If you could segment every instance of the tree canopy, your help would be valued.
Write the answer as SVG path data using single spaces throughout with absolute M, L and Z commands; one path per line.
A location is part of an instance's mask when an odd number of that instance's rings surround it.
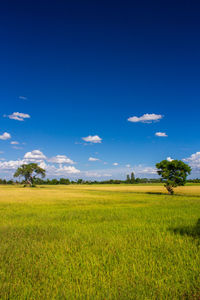
M 188 175 L 190 174 L 191 170 L 190 166 L 189 166 L 182 161 L 180 160 L 174 160 L 170 161 L 166 160 L 161 161 L 161 162 L 156 164 L 157 172 L 162 178 L 165 183 L 165 186 L 168 191 L 169 194 L 173 194 L 174 192 L 173 188 L 178 186 L 182 186 L 185 185 L 187 176 Z
M 18 177 L 23 176 L 26 182 L 26 183 L 32 186 L 34 183 L 35 178 L 40 175 L 43 179 L 45 177 L 45 173 L 46 173 L 44 169 L 38 166 L 39 165 L 35 163 L 32 163 L 28 164 L 24 164 L 19 167 L 16 171 L 14 175 L 14 177 Z

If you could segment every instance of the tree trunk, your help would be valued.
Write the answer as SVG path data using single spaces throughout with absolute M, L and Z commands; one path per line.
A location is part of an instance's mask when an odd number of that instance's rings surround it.
M 174 190 L 173 190 L 172 186 L 167 185 L 165 186 L 169 194 L 172 195 L 174 194 Z

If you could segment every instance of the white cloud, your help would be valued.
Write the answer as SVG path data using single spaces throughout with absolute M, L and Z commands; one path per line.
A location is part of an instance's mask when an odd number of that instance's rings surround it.
M 200 152 L 197 152 L 193 154 L 189 157 L 184 159 L 183 160 L 183 161 L 188 162 L 190 166 L 194 169 L 200 169 Z
M 90 157 L 89 157 L 88 161 L 93 161 L 91 162 L 98 161 L 100 160 L 98 158 Z
M 11 138 L 11 135 L 9 133 L 5 132 L 1 135 L 0 136 L 0 140 L 6 140 Z
M 102 142 L 102 138 L 101 138 L 97 135 L 92 136 L 90 135 L 86 137 L 81 138 L 84 140 L 84 141 L 92 143 L 101 143 Z
M 11 141 L 11 143 L 9 144 L 14 145 L 18 145 L 20 143 L 17 141 Z
M 140 117 L 135 116 L 131 117 L 128 118 L 128 121 L 135 123 L 139 122 L 146 123 L 151 123 L 157 121 L 158 121 L 163 118 L 163 116 L 159 114 L 147 114 L 149 113 L 145 114 Z
M 57 169 L 56 170 L 57 175 L 73 174 L 81 173 L 80 172 L 80 170 L 79 170 L 73 166 L 61 166 Z
M 58 155 L 54 157 L 53 162 L 58 163 L 60 167 L 57 167 L 51 163 L 49 164 L 48 164 L 44 161 L 49 161 L 45 155 L 39 150 L 33 150 L 33 151 L 25 153 L 24 157 L 23 159 L 7 161 L 0 162 L 0 170 L 4 172 L 8 172 L 12 177 L 12 174 L 10 172 L 15 170 L 23 164 L 26 164 L 34 162 L 38 164 L 38 165 L 46 170 L 46 173 L 47 177 L 50 176 L 67 176 L 71 175 L 72 176 L 80 173 L 82 172 L 73 166 L 63 166 L 62 163 L 72 163 L 73 161 L 63 155 Z
M 23 100 L 27 100 L 28 98 L 24 96 L 19 96 L 19 99 Z
M 167 161 L 171 162 L 172 161 L 174 160 L 170 157 L 167 157 Z
M 39 150 L 34 150 L 30 152 L 27 152 L 24 156 L 24 160 L 31 162 L 37 162 L 42 160 L 46 160 L 46 156 Z
M 12 114 L 7 116 L 9 119 L 17 120 L 20 121 L 24 121 L 24 119 L 29 118 L 30 118 L 30 115 L 28 114 L 16 112 L 15 112 Z M 6 118 L 6 115 L 4 115 L 5 116 Z
M 138 176 L 143 175 L 141 176 L 148 175 L 153 175 L 157 174 L 157 169 L 153 167 L 143 166 L 144 165 L 139 165 L 134 167 L 134 171 Z
M 132 166 L 129 164 L 127 164 L 126 167 L 129 168 Z
M 47 161 L 54 163 L 63 164 L 67 163 L 65 164 L 74 164 L 75 162 L 66 156 L 64 155 L 57 155 L 57 156 L 51 158 Z
M 87 171 L 83 172 L 83 176 L 85 177 L 89 177 L 93 179 L 95 178 L 110 177 L 113 175 L 111 174 L 101 172 L 103 171 L 102 169 L 99 173 L 99 171 L 95 172 L 96 171 L 92 172 L 94 171 Z
M 159 137 L 168 137 L 168 135 L 164 132 L 156 132 L 155 135 Z
M 118 166 L 118 163 L 116 162 L 112 164 L 114 165 L 112 166 Z
M 12 161 L 8 161 L 0 162 L 0 169 L 7 170 L 14 170 L 19 167 L 19 166 L 23 164 L 23 160 L 15 160 L 17 161 L 10 160 Z

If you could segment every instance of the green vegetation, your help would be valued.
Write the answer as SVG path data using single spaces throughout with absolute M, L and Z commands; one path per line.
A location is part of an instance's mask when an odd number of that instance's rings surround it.
M 163 186 L 117 185 L 88 185 L 42 186 L 34 189 L 8 185 L 0 187 L 0 217 L 1 221 L 0 232 L 1 239 L 0 254 L 0 299 L 200 299 L 200 293 L 200 230 L 198 220 L 200 216 L 200 186 L 178 187 L 176 196 L 167 195 Z
M 38 164 L 34 163 L 30 163 L 28 164 L 23 164 L 19 167 L 18 168 L 14 174 L 14 177 L 20 177 L 20 176 L 24 177 L 25 181 L 25 183 L 31 186 L 33 186 L 35 181 L 37 177 L 37 176 L 41 176 L 43 179 L 45 176 L 45 170 L 38 166 Z
M 174 194 L 174 187 L 180 186 L 184 186 L 186 182 L 187 174 L 188 176 L 191 172 L 191 167 L 180 160 L 174 160 L 170 161 L 166 160 L 164 160 L 159 163 L 155 164 L 158 170 L 157 172 L 162 178 L 165 183 L 165 186 L 169 194 Z

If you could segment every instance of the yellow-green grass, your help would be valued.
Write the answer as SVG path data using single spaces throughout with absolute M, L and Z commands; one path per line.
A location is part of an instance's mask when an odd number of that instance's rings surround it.
M 0 186 L 0 299 L 200 299 L 200 229 L 197 223 L 200 216 L 200 185 L 176 188 L 177 195 L 171 196 L 167 195 L 163 186 L 159 185 L 70 185 L 68 186 L 43 186 L 35 188 L 25 188 L 18 186 Z

